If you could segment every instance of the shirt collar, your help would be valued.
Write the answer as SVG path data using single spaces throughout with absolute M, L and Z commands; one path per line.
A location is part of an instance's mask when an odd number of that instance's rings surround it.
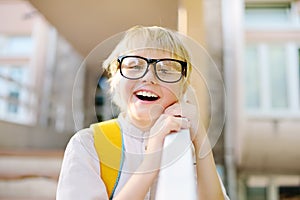
M 129 137 L 131 137 L 141 141 L 143 141 L 149 136 L 149 132 L 145 132 L 141 130 L 128 121 L 128 119 L 126 117 L 125 113 L 120 113 L 118 117 L 118 121 L 120 124 L 122 133 Z

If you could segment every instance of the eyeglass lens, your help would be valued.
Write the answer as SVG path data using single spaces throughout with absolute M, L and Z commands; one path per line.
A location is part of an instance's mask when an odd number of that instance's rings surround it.
M 169 59 L 171 60 L 165 59 L 152 63 L 156 66 L 154 67 L 156 76 L 162 81 L 167 82 L 176 82 L 180 80 L 182 76 L 182 67 L 181 63 L 175 60 Z M 138 79 L 143 77 L 147 72 L 148 67 L 148 63 L 147 60 L 139 57 L 123 57 L 121 61 L 121 72 L 124 77 L 131 79 Z

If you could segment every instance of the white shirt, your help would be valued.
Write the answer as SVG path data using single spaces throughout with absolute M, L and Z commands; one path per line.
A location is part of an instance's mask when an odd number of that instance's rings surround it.
M 66 149 L 59 179 L 57 191 L 57 200 L 108 200 L 108 197 L 104 183 L 101 178 L 99 159 L 96 151 L 94 147 L 93 128 L 87 128 L 81 130 L 74 135 L 69 142 Z M 122 133 L 124 142 L 125 156 L 121 175 L 115 191 L 115 196 L 121 190 L 141 161 L 145 148 L 146 142 L 144 138 L 147 134 L 138 129 L 125 120 L 121 113 L 118 118 Z M 144 200 L 150 200 L 150 190 Z M 229 199 L 226 195 L 223 183 L 222 188 L 227 199 Z

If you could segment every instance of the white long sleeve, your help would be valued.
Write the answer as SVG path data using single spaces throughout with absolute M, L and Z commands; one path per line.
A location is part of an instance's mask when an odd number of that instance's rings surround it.
M 98 158 L 95 156 L 97 155 L 93 146 L 93 140 L 92 136 L 91 129 L 83 129 L 74 135 L 68 144 L 65 153 L 61 171 L 58 184 L 57 195 L 57 200 L 97 200 L 108 200 L 106 189 L 104 184 L 100 177 L 100 170 Z
M 78 132 L 72 137 L 67 146 L 64 157 L 58 184 L 56 200 L 108 200 L 108 196 L 105 185 L 101 178 L 100 165 L 98 156 L 94 146 L 93 130 L 89 127 Z M 116 195 L 120 191 L 129 179 L 141 160 L 145 149 L 144 133 L 130 124 L 120 116 L 119 116 L 118 120 L 121 126 L 125 151 L 125 156 L 122 171 L 115 193 Z M 225 199 L 229 200 L 222 182 L 220 178 L 220 180 Z M 150 191 L 145 198 L 145 200 L 150 200 Z

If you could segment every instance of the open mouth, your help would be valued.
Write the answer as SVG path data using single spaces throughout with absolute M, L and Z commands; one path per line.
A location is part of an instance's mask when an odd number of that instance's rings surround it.
M 143 101 L 155 101 L 159 99 L 159 98 L 160 97 L 155 94 L 151 92 L 147 91 L 139 91 L 135 94 L 137 98 Z

